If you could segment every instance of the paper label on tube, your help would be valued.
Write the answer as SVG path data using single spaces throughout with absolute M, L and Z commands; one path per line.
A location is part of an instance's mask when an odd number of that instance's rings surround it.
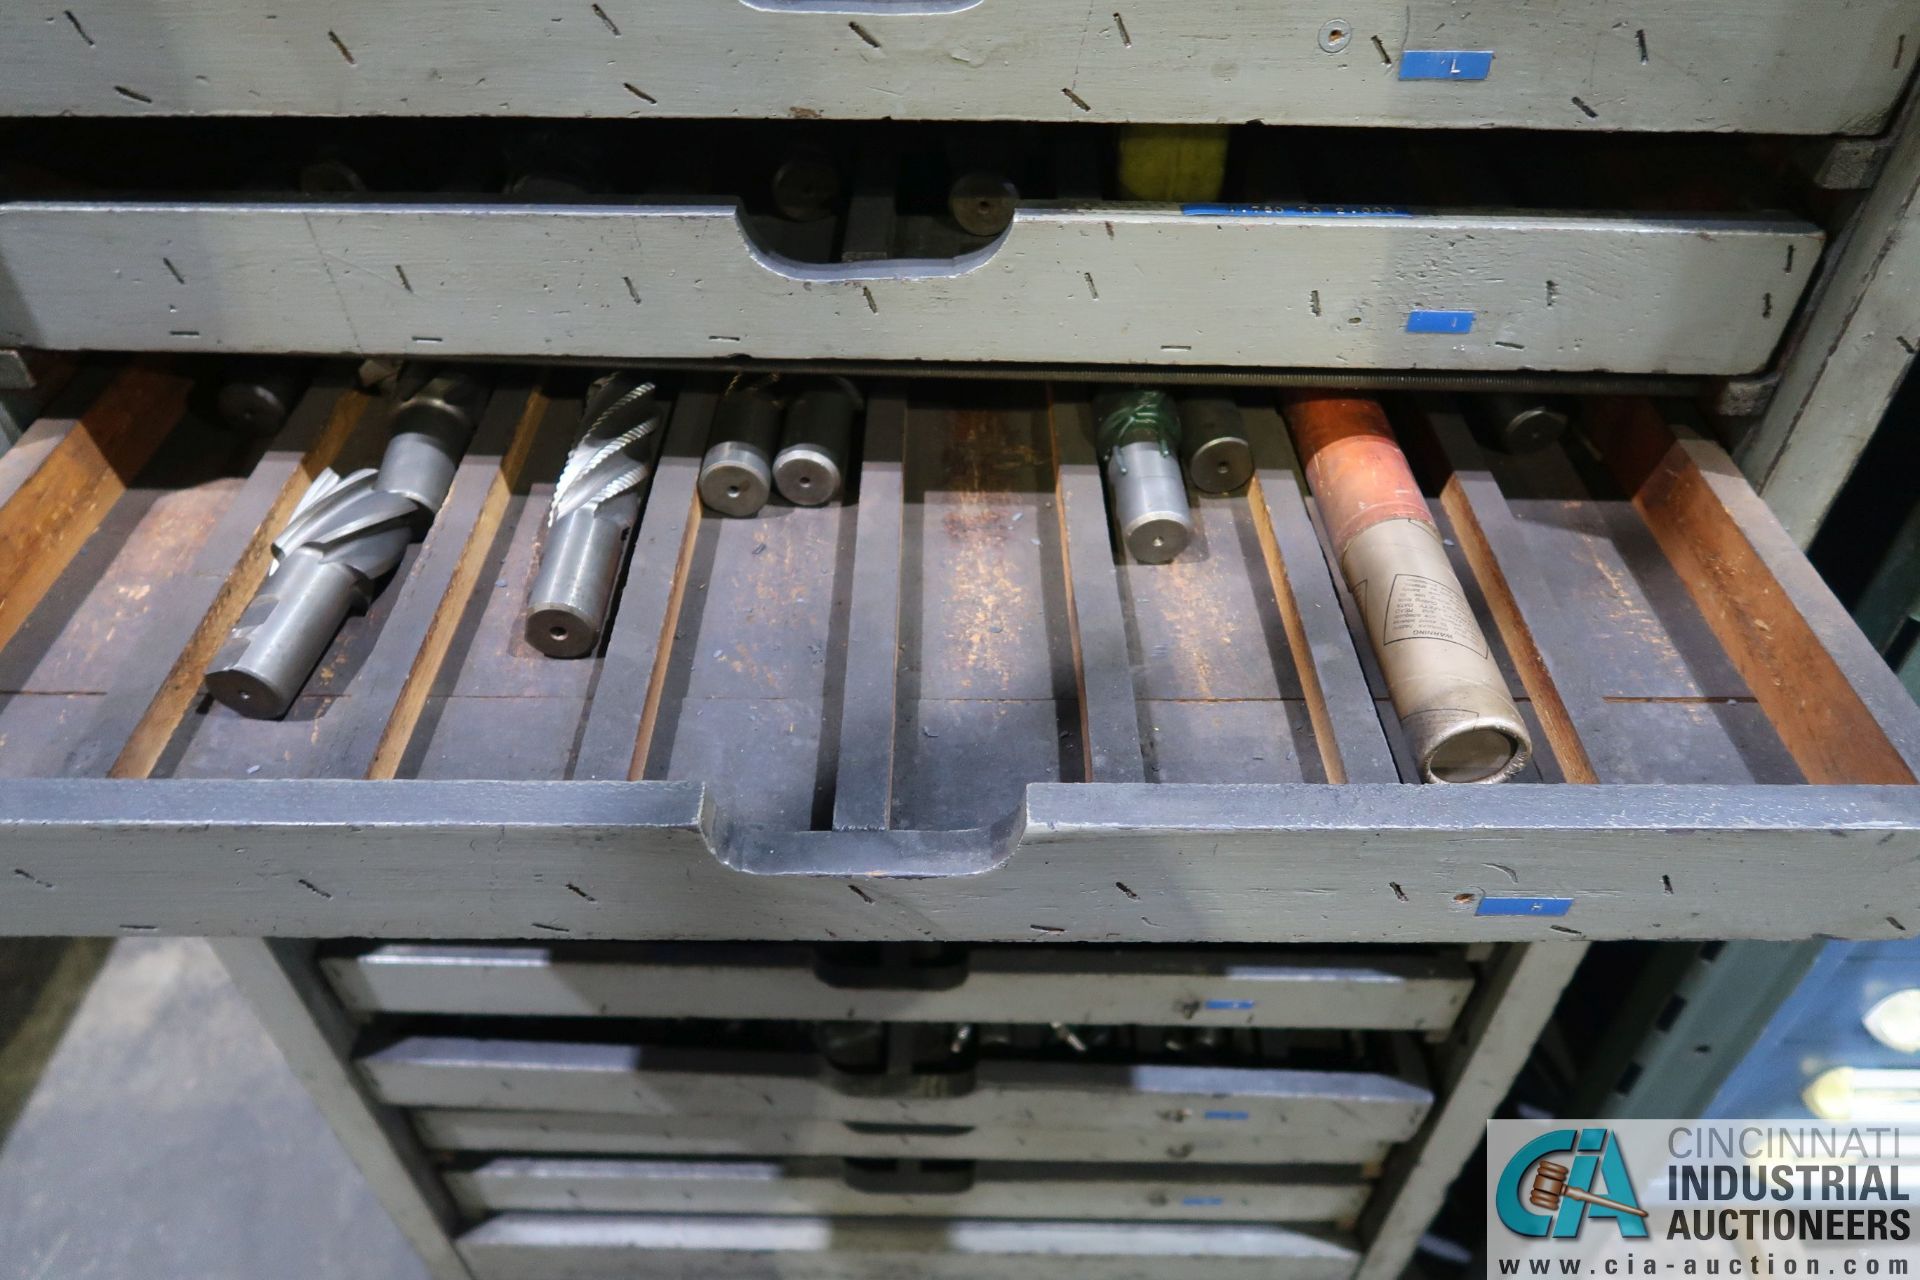
M 1390 645 L 1413 639 L 1438 640 L 1462 646 L 1484 658 L 1489 656 L 1487 644 L 1465 597 L 1453 583 L 1414 573 L 1395 574 L 1389 591 L 1382 631 L 1382 643 Z

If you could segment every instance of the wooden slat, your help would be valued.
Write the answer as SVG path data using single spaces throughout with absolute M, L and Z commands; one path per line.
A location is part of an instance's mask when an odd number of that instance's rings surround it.
M 1682 426 L 1675 426 L 1661 407 L 1645 399 L 1596 400 L 1588 409 L 1594 440 L 1809 783 L 1913 783 L 1920 764 L 1920 729 L 1910 700 L 1889 698 L 1887 670 L 1801 556 L 1722 450 Z M 1862 700 L 1861 687 L 1876 689 L 1873 709 Z M 1889 736 L 1888 724 L 1900 735 L 1899 745 Z
M 38 427 L 23 438 L 19 463 L 0 473 L 0 644 L 8 643 L 183 413 L 191 381 L 154 364 L 139 363 L 123 371 L 68 429 L 48 422 L 48 432 L 61 432 L 58 442 L 43 450 L 35 438 Z M 37 460 L 29 475 L 21 472 Z
M 1135 686 L 1100 470 L 1094 451 L 1090 406 L 1083 400 L 1062 398 L 1062 391 L 1049 389 L 1049 420 L 1056 466 L 1056 504 L 1060 522 L 1067 587 L 1067 616 L 1075 661 L 1087 782 L 1140 782 L 1146 780 Z
M 662 679 L 668 661 L 701 517 L 696 485 L 718 396 L 714 390 L 688 389 L 678 395 L 642 519 L 636 531 L 625 584 L 617 601 L 605 652 L 574 767 L 576 779 L 625 780 L 642 769 L 659 707 Z
M 907 407 L 905 396 L 894 393 L 868 397 L 855 517 L 853 579 L 849 606 L 833 817 L 835 830 L 880 830 L 890 826 L 896 731 L 904 498 L 904 436 Z
M 411 736 L 528 453 L 548 411 L 548 398 L 523 384 L 496 389 L 457 468 L 452 485 L 403 580 L 388 588 L 399 591 L 367 658 L 348 686 L 348 696 L 333 705 L 319 723 L 319 747 L 310 770 L 314 776 L 392 778 Z
M 1413 417 L 1421 418 L 1450 469 L 1439 499 L 1488 605 L 1565 779 L 1578 784 L 1600 782 L 1582 734 L 1605 732 L 1601 696 L 1582 658 L 1579 639 L 1570 632 L 1543 572 L 1528 551 L 1525 537 L 1463 419 L 1443 402 L 1426 402 Z M 1417 432 L 1421 422 L 1405 424 Z
M 1324 770 L 1330 782 L 1395 782 L 1400 780 L 1327 561 L 1307 511 L 1304 486 L 1286 429 L 1272 407 L 1242 409 L 1256 453 L 1257 471 L 1248 488 L 1248 500 L 1281 613 L 1289 649 L 1305 693 Z
M 169 580 L 132 643 L 127 659 L 91 717 L 82 738 L 67 757 L 62 772 L 71 776 L 148 777 L 197 695 L 206 666 L 263 579 L 271 559 L 271 542 L 316 473 L 330 465 L 362 421 L 370 400 L 338 378 L 317 384 L 304 398 L 258 462 L 184 575 Z

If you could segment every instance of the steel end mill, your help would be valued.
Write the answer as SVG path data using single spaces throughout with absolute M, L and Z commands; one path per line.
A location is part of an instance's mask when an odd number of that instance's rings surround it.
M 1188 545 L 1194 527 L 1179 455 L 1181 435 L 1180 421 L 1172 399 L 1163 390 L 1131 389 L 1104 394 L 1095 401 L 1097 449 L 1112 493 L 1115 514 L 1126 549 L 1138 561 L 1149 564 L 1169 563 Z
M 767 502 L 773 487 L 772 457 L 778 446 L 781 426 L 780 406 L 763 387 L 740 387 L 725 393 L 716 409 L 708 447 L 698 476 L 697 489 L 706 507 L 730 517 L 751 517 Z
M 541 565 L 530 589 L 524 625 L 525 638 L 535 648 L 554 658 L 585 656 L 598 646 L 620 566 L 622 550 L 640 515 L 643 485 L 650 476 L 665 417 L 652 385 L 629 373 L 617 373 L 597 381 L 590 390 L 582 414 L 582 430 L 555 485 Z
M 486 387 L 466 376 L 437 376 L 397 408 L 381 465 L 342 476 L 329 469 L 317 475 L 272 546 L 274 562 L 267 578 L 234 627 L 206 674 L 207 692 L 237 712 L 257 719 L 284 716 L 352 609 L 365 607 L 412 541 L 427 529 L 445 498 L 486 399 Z

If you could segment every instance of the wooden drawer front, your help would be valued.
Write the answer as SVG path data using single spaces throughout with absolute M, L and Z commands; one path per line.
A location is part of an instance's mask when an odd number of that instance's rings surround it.
M 576 1159 L 503 1156 L 449 1174 L 449 1182 L 463 1203 L 480 1213 L 512 1212 L 653 1213 L 687 1212 L 740 1214 L 1025 1219 L 1067 1218 L 1118 1221 L 1351 1222 L 1365 1201 L 1369 1186 L 1350 1171 L 1183 1165 L 1115 1165 L 988 1162 L 929 1175 L 952 1184 L 920 1191 L 904 1178 L 901 1190 L 889 1187 L 885 1170 L 857 1177 L 835 1159 L 709 1161 Z
M 650 1018 L 706 1017 L 939 1022 L 1001 1022 L 1371 1029 L 1436 1031 L 1451 1026 L 1471 986 L 1470 972 L 1457 959 L 1411 953 L 1341 957 L 1124 950 L 1058 952 L 1031 948 L 974 948 L 950 969 L 934 970 L 925 986 L 866 986 L 856 972 L 819 967 L 810 948 L 665 946 L 633 949 L 630 958 L 537 946 L 461 947 L 399 944 L 325 958 L 323 967 L 347 1006 L 356 1012 Z
M 942 360 L 1375 369 L 1589 371 L 1732 375 L 1767 363 L 1820 254 L 1823 236 L 1807 222 L 1753 218 L 1372 212 L 1257 206 L 1023 207 L 1002 239 L 961 258 L 820 264 L 787 260 L 752 244 L 730 206 L 254 205 L 24 202 L 0 205 L 0 251 L 11 285 L 0 305 L 0 343 L 64 350 L 370 353 L 452 356 Z
M 1896 0 L 1683 0 L 1651 11 L 1614 1 L 1541 5 L 1508 0 L 1464 8 L 1438 0 L 1274 7 L 1245 0 L 1136 0 L 1116 11 L 1051 0 L 615 0 L 553 12 L 509 5 L 476 9 L 457 0 L 336 0 L 319 9 L 248 0 L 200 4 L 97 0 L 64 16 L 17 9 L 0 16 L 0 114 L 147 116 L 173 114 L 596 116 L 638 120 L 665 116 L 1211 122 L 1792 133 L 1877 132 L 1911 69 L 1915 14 Z
M 1144 1130 L 1172 1144 L 1191 1132 L 1240 1127 L 1299 1140 L 1322 1163 L 1361 1162 L 1377 1145 L 1411 1138 L 1433 1099 L 1424 1088 L 1378 1073 L 983 1061 L 963 1077 L 922 1075 L 901 1078 L 837 1075 L 810 1055 L 661 1050 L 625 1045 L 412 1037 L 362 1058 L 360 1066 L 383 1101 L 417 1107 L 533 1109 L 684 1118 L 712 1117 L 757 1120 L 810 1117 L 845 1123 L 1000 1128 Z
M 932 1280 L 1038 1280 L 1068 1272 L 1131 1280 L 1341 1280 L 1353 1274 L 1359 1255 L 1346 1243 L 1279 1227 L 897 1220 L 536 1214 L 504 1214 L 461 1236 L 459 1250 L 479 1280 L 719 1280 L 759 1271 L 802 1280 L 888 1280 L 905 1274 Z

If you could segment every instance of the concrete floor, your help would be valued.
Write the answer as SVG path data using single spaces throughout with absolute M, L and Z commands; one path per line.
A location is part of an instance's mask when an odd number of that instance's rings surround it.
M 425 1270 L 374 1198 L 204 942 L 190 939 L 128 939 L 116 943 L 10 942 L 0 953 L 0 1280 L 424 1280 Z

